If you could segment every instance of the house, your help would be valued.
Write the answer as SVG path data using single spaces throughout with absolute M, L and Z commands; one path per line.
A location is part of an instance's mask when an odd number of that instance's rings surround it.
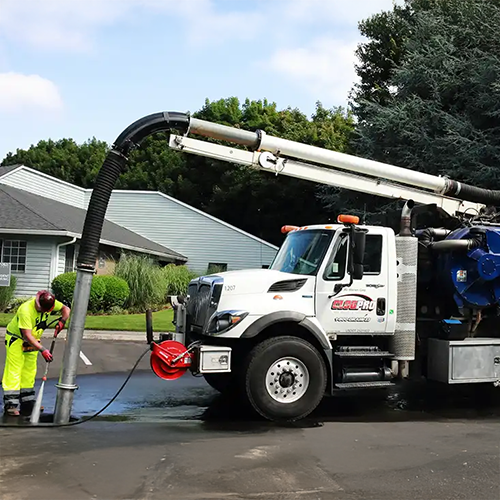
M 268 267 L 276 255 L 277 247 L 225 222 L 160 192 L 114 190 L 111 196 L 101 237 L 99 257 L 96 266 L 98 273 L 111 272 L 114 262 L 123 250 L 151 255 L 161 263 L 184 263 L 194 271 L 204 273 L 214 268 L 231 270 Z M 12 262 L 13 273 L 18 277 L 18 288 L 16 295 L 29 295 L 41 288 L 47 287 L 55 276 L 73 269 L 86 213 L 92 190 L 76 186 L 22 165 L 0 167 L 0 260 Z

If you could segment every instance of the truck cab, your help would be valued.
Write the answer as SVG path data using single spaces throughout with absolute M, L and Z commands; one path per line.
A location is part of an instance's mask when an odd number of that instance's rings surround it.
M 211 365 L 196 360 L 194 370 L 203 374 L 210 385 L 223 392 L 246 380 L 247 398 L 258 412 L 267 417 L 301 417 L 313 410 L 324 395 L 349 386 L 388 385 L 393 377 L 390 366 L 389 339 L 395 333 L 397 312 L 397 265 L 395 235 L 393 229 L 376 226 L 358 226 L 355 219 L 339 217 L 340 223 L 332 225 L 284 226 L 281 231 L 287 235 L 269 269 L 231 271 L 200 277 L 191 281 L 184 304 L 178 311 L 177 331 L 183 341 L 210 346 Z M 288 372 L 288 366 L 294 366 L 295 372 Z M 300 385 L 301 378 L 308 383 Z
M 190 283 L 188 291 L 189 299 L 187 308 L 188 320 L 192 333 L 221 338 L 237 338 L 257 335 L 269 325 L 299 315 L 308 322 L 325 344 L 341 335 L 384 335 L 394 333 L 397 302 L 395 236 L 392 229 L 373 226 L 359 226 L 360 230 L 365 232 L 365 244 L 362 274 L 354 279 L 349 269 L 349 232 L 343 225 L 315 225 L 302 228 L 293 228 L 289 230 L 286 238 L 269 269 L 231 271 L 197 278 Z

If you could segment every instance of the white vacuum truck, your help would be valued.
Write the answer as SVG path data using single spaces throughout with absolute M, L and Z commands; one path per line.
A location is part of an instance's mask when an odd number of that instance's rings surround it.
M 151 365 L 156 374 L 167 379 L 177 378 L 187 371 L 203 375 L 209 384 L 221 392 L 233 391 L 267 419 L 289 421 L 305 418 L 324 397 L 341 390 L 388 387 L 407 377 L 422 377 L 445 384 L 500 383 L 500 228 L 495 210 L 488 207 L 500 204 L 498 192 L 478 188 L 447 179 L 265 135 L 264 131 L 250 132 L 193 119 L 186 135 L 171 135 L 169 145 L 175 150 L 200 155 L 269 172 L 394 199 L 407 200 L 401 214 L 399 234 L 389 227 L 359 225 L 357 217 L 341 214 L 336 224 L 318 224 L 305 227 L 283 226 L 286 237 L 270 268 L 224 272 L 197 278 L 190 283 L 186 296 L 173 298 L 172 303 L 176 311 L 176 332 L 152 345 Z M 249 149 L 230 147 L 187 137 L 191 133 L 243 145 Z M 414 228 L 417 219 L 431 214 L 440 221 L 439 227 Z

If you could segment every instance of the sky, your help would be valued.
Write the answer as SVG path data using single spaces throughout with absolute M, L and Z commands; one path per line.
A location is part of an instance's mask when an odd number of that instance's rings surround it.
M 356 46 L 363 40 L 358 30 L 358 22 L 377 12 L 391 9 L 394 0 L 37 0 L 0 0 L 0 161 L 9 152 L 27 148 L 43 139 L 72 138 L 79 143 L 93 137 L 112 143 L 122 130 L 139 118 L 158 111 L 195 112 L 203 106 L 205 99 L 214 100 L 235 96 L 241 100 L 266 98 L 282 109 L 290 106 L 311 115 L 318 100 L 326 107 L 347 106 L 348 93 L 356 79 L 354 68 Z

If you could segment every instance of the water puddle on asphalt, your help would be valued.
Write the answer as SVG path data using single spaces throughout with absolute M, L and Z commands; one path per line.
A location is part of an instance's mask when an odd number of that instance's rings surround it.
M 308 418 L 284 426 L 292 428 L 318 427 L 327 422 L 358 422 L 467 420 L 500 419 L 500 390 L 489 386 L 451 387 L 420 383 L 409 384 L 383 391 L 350 393 L 343 393 L 333 397 L 327 397 Z M 188 375 L 178 380 L 170 382 L 163 381 L 150 372 L 140 372 L 135 374 L 118 398 L 93 421 L 116 422 L 198 422 L 208 429 L 248 432 L 257 432 L 276 427 L 274 423 L 265 421 L 235 399 L 220 395 L 206 384 L 203 378 L 196 378 Z M 74 397 L 73 418 L 84 419 L 94 414 L 109 402 L 125 379 L 123 374 L 82 375 L 78 381 L 79 388 Z M 43 401 L 46 411 L 41 418 L 41 423 L 48 423 L 52 417 L 56 396 L 55 380 L 49 380 L 46 386 Z

